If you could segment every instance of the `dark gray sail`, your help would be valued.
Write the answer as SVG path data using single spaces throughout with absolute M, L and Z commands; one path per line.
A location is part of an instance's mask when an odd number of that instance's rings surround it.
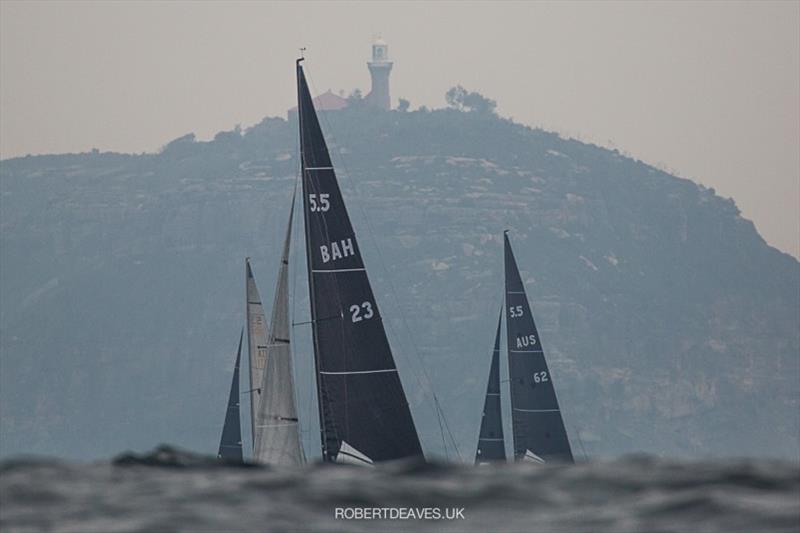
M 498 320 L 494 346 L 479 436 L 475 460 L 475 464 L 485 464 L 491 461 L 505 461 L 506 459 L 501 409 L 500 382 L 499 357 L 500 347 L 500 337 L 502 317 L 502 308 Z
M 538 462 L 573 462 L 573 457 L 550 373 L 545 358 L 541 342 L 508 237 L 507 232 L 504 236 L 505 258 L 505 284 L 506 290 L 505 307 L 507 330 L 508 358 L 514 451 L 515 460 L 527 460 Z
M 261 384 L 261 399 L 255 417 L 255 439 L 253 451 L 253 458 L 255 462 L 280 466 L 300 466 L 306 462 L 302 447 L 294 393 L 294 380 L 292 368 L 288 303 L 289 256 L 294 208 L 293 196 L 275 292 L 271 321 L 271 325 L 267 346 L 267 361 Z
M 240 418 L 239 385 L 239 377 L 240 361 L 243 333 L 242 329 L 239 342 L 227 408 L 218 453 L 218 457 L 228 461 L 235 461 L 242 462 L 243 458 Z
M 312 324 L 323 460 L 363 464 L 422 455 L 420 443 L 360 252 L 313 105 L 303 70 L 298 59 L 297 70 L 303 200 Z

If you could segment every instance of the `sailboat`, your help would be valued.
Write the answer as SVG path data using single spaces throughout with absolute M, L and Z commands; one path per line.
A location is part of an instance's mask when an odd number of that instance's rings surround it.
M 423 455 L 418 436 L 361 254 L 357 239 L 348 214 L 307 84 L 300 58 L 296 63 L 302 187 L 307 266 L 322 457 L 323 461 L 367 465 L 379 462 Z
M 240 361 L 243 333 L 242 329 L 240 337 L 226 412 L 218 453 L 218 457 L 226 461 L 235 462 L 243 462 L 241 428 L 240 423 L 239 380 Z
M 250 386 L 250 407 L 254 462 L 279 466 L 298 466 L 306 463 L 301 441 L 294 391 L 290 343 L 290 329 L 288 307 L 288 263 L 294 207 L 293 196 L 276 286 L 272 314 L 272 329 L 267 327 L 262 304 L 249 258 L 246 258 L 246 305 Z M 239 412 L 239 366 L 243 332 L 240 339 L 229 403 L 218 456 L 222 458 L 237 458 L 242 461 L 242 448 Z
M 541 463 L 557 462 L 573 464 L 574 460 L 551 376 L 518 267 L 506 231 L 504 235 L 505 289 L 505 310 L 514 458 L 518 461 Z M 481 426 L 481 437 L 484 430 L 484 424 L 498 424 L 501 428 L 499 401 L 497 407 L 488 411 L 484 408 L 484 421 Z M 493 390 L 493 382 L 500 381 L 491 374 L 495 371 L 499 337 L 496 339 L 486 403 L 489 404 L 489 391 Z M 479 441 L 476 463 L 485 462 L 486 453 L 483 442 Z M 501 439 L 500 446 L 505 447 Z M 485 422 L 488 415 L 490 422 Z
M 279 466 L 299 466 L 305 463 L 305 456 L 302 446 L 294 392 L 294 381 L 292 367 L 288 302 L 288 267 L 295 197 L 293 196 L 276 285 L 271 320 L 271 326 L 265 347 L 266 353 L 266 363 L 259 386 L 259 402 L 255 409 L 253 458 L 255 462 Z
M 423 455 L 420 443 L 381 318 L 310 95 L 300 59 L 297 63 L 298 110 L 300 134 L 303 207 L 313 343 L 322 453 L 323 461 L 361 465 Z M 267 322 L 249 258 L 246 262 L 246 287 L 250 407 L 254 462 L 297 467 L 305 462 L 294 395 L 288 305 L 288 263 L 294 207 L 293 198 L 276 287 L 270 329 Z M 238 421 L 238 358 L 234 378 L 236 389 L 236 414 L 228 413 L 223 439 L 229 426 L 239 431 L 239 456 L 241 460 L 241 434 Z

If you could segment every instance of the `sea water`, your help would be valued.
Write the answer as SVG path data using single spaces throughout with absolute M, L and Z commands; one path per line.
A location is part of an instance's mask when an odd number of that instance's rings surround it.
M 0 464 L 0 529 L 4 532 L 51 531 L 77 532 L 258 531 L 381 531 L 640 532 L 733 532 L 800 531 L 800 467 L 796 463 L 768 460 L 675 461 L 643 456 L 584 462 L 569 466 L 512 464 L 481 466 L 403 462 L 370 468 L 314 464 L 298 469 L 279 469 L 250 465 L 223 465 L 216 460 L 165 447 L 144 455 L 124 454 L 111 461 L 75 465 L 48 459 L 11 459 Z

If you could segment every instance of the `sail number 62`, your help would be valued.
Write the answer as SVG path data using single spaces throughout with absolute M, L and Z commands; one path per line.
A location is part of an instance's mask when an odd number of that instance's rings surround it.
M 330 208 L 329 193 L 322 193 L 318 194 L 314 193 L 309 194 L 310 212 L 327 212 Z
M 374 314 L 371 303 L 367 301 L 359 305 L 354 305 L 350 306 L 349 310 L 351 314 L 351 318 L 353 323 L 372 318 Z

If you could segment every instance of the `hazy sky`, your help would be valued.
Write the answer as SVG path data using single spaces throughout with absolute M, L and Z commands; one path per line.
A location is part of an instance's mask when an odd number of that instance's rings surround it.
M 316 91 L 370 89 L 366 64 L 373 35 L 381 33 L 396 64 L 391 77 L 392 98 L 408 98 L 413 106 L 443 107 L 445 90 L 458 83 L 497 100 L 499 113 L 519 121 L 617 149 L 732 196 L 771 245 L 800 256 L 800 2 L 448 3 L 373 3 L 53 2 L 0 2 L 0 7 L 0 156 L 83 151 L 93 148 L 126 152 L 154 151 L 172 139 L 192 131 L 202 140 L 238 124 L 248 127 L 268 115 L 284 115 L 295 99 L 293 63 L 299 46 L 307 47 L 307 72 Z

